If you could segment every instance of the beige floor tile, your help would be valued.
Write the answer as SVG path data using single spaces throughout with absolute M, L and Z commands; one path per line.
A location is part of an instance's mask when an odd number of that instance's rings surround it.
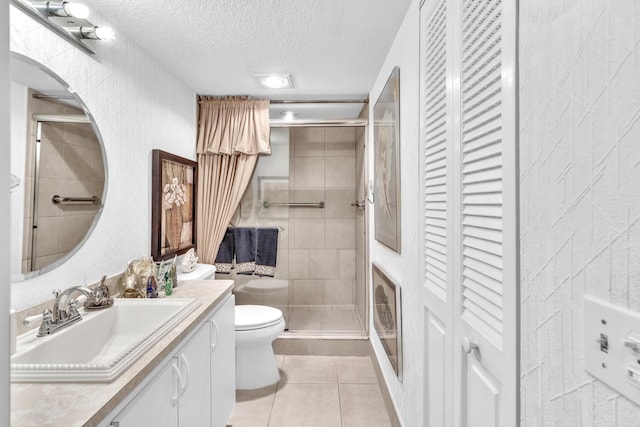
M 279 384 L 272 412 L 269 427 L 334 427 L 341 426 L 340 404 L 337 384 L 287 384 Z
M 372 365 L 369 357 L 346 356 L 342 357 L 277 355 L 276 359 L 281 370 L 282 380 L 278 385 L 251 391 L 238 391 L 236 395 L 237 403 L 229 423 L 234 427 L 384 427 L 391 426 Z
M 336 357 L 337 370 L 339 383 L 377 384 L 377 379 L 370 357 Z
M 283 374 L 282 382 L 291 383 L 303 383 L 307 384 L 318 383 L 337 383 L 337 372 L 335 358 L 324 356 L 285 356 L 282 368 Z
M 268 427 L 269 419 L 271 413 L 276 392 L 276 385 L 274 385 L 254 390 L 238 390 L 236 393 L 236 406 L 228 423 L 234 427 Z
M 339 384 L 342 421 L 342 427 L 390 427 L 391 425 L 378 384 Z

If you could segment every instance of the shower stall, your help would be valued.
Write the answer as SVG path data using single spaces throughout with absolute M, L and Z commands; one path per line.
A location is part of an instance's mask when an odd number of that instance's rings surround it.
M 365 228 L 365 176 L 364 159 L 366 131 L 362 120 L 357 124 L 332 122 L 329 126 L 317 121 L 313 126 L 271 127 L 271 155 L 259 158 L 250 184 L 231 223 L 239 227 L 278 227 L 279 233 L 276 273 L 273 279 L 232 273 L 217 277 L 234 279 L 237 304 L 257 304 L 274 306 L 282 310 L 286 321 L 286 334 L 304 337 L 347 337 L 363 338 L 367 336 L 367 297 Z

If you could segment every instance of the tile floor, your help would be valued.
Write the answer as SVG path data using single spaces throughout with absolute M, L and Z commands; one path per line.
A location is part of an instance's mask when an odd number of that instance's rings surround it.
M 236 391 L 236 405 L 229 424 L 234 427 L 388 427 L 391 426 L 370 357 L 344 357 L 276 355 L 282 379 L 278 384 L 260 389 L 247 391 Z

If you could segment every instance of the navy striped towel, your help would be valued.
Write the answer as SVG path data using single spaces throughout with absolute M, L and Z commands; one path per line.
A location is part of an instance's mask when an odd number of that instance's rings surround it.
M 255 274 L 259 276 L 266 276 L 273 277 L 275 273 L 277 257 L 278 233 L 278 228 L 258 228 L 256 231 L 256 241 Z
M 215 265 L 217 273 L 229 274 L 231 270 L 233 265 L 234 249 L 234 237 L 232 228 L 227 228 L 226 232 L 220 245 L 218 253 L 215 260 Z

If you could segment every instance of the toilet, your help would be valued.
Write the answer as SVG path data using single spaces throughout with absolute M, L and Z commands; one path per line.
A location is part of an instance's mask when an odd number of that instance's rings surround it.
M 270 279 L 251 279 L 244 283 L 237 280 L 234 285 L 233 293 L 236 297 L 236 305 L 261 305 L 273 307 L 282 311 L 285 322 L 287 322 L 289 313 L 289 281 L 287 280 L 268 278 Z
M 248 390 L 260 388 L 275 384 L 279 381 L 280 377 L 271 343 L 285 330 L 285 321 L 280 310 L 272 307 L 260 305 L 235 305 L 236 367 L 236 389 L 243 390 Z

